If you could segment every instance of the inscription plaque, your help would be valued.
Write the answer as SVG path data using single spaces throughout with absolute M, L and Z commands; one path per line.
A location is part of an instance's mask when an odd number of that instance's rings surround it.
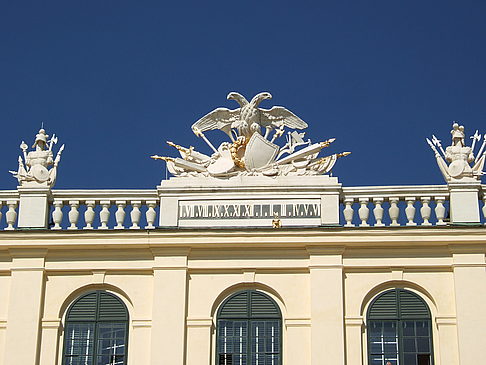
M 203 221 L 207 221 L 208 225 L 225 226 L 233 226 L 254 225 L 258 226 L 267 225 L 271 226 L 271 221 L 276 214 L 284 223 L 288 223 L 316 225 L 320 224 L 321 210 L 321 206 L 320 199 L 290 199 L 286 200 L 278 199 L 263 199 L 261 200 L 218 200 L 204 201 L 200 200 L 186 201 L 179 201 L 178 220 L 180 226 L 192 226 L 201 225 Z

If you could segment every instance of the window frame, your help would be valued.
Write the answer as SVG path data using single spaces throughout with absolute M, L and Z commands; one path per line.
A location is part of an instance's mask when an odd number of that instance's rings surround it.
M 127 365 L 128 361 L 128 350 L 129 328 L 129 321 L 130 317 L 128 309 L 124 302 L 116 295 L 105 290 L 92 290 L 79 296 L 71 303 L 66 312 L 64 323 L 62 339 L 63 343 L 61 355 L 61 365 L 69 365 L 69 359 L 66 355 L 67 347 L 67 331 L 69 324 L 92 324 L 94 329 L 92 353 L 92 361 L 87 365 L 95 365 L 98 355 L 99 329 L 99 325 L 104 323 L 107 324 L 124 324 L 124 329 L 125 333 L 124 338 L 124 343 L 125 349 L 124 354 L 123 365 Z M 100 311 L 100 299 L 102 294 L 110 296 L 115 299 L 124 309 L 126 317 L 124 320 L 103 319 L 99 319 Z M 95 320 L 75 319 L 69 319 L 69 315 L 72 310 L 80 300 L 94 293 L 96 294 Z
M 404 359 L 404 344 L 403 346 L 404 337 L 411 337 L 403 335 L 403 323 L 409 321 L 414 322 L 427 321 L 430 345 L 430 365 L 435 365 L 432 318 L 431 312 L 429 306 L 421 296 L 410 290 L 402 288 L 393 288 L 384 291 L 375 296 L 368 307 L 366 317 L 366 330 L 367 356 L 367 363 L 371 365 L 371 359 L 372 355 L 371 348 L 371 338 L 370 323 L 374 321 L 388 322 L 392 322 L 396 324 L 398 357 L 398 364 L 402 365 L 405 364 Z M 397 299 L 396 304 L 396 316 L 387 318 L 370 318 L 370 314 L 371 310 L 377 301 L 384 295 L 393 292 L 394 292 Z M 421 302 L 427 310 L 427 316 L 406 317 L 402 317 L 401 312 L 400 292 L 411 294 Z M 417 355 L 423 354 L 416 350 Z M 413 338 L 417 338 L 416 334 Z
M 245 322 L 247 327 L 246 342 L 246 357 L 247 365 L 250 365 L 252 351 L 251 350 L 252 328 L 252 324 L 256 322 L 263 322 L 278 321 L 279 337 L 278 349 L 279 359 L 276 365 L 283 365 L 283 321 L 281 309 L 277 302 L 270 296 L 266 293 L 262 291 L 254 289 L 245 289 L 233 293 L 224 300 L 219 307 L 216 314 L 215 347 L 215 364 L 219 365 L 219 335 L 220 321 Z M 251 303 L 252 293 L 256 293 L 264 297 L 276 307 L 278 315 L 258 316 L 251 316 Z M 235 297 L 243 293 L 247 293 L 248 297 L 246 305 L 246 316 L 224 316 L 221 319 L 221 313 L 226 304 Z

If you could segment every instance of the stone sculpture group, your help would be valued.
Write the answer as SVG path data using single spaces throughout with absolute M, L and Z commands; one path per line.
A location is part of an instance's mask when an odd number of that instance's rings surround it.
M 486 133 L 484 139 L 476 155 L 473 154 L 476 146 L 476 142 L 481 141 L 481 136 L 476 129 L 474 136 L 471 136 L 472 142 L 472 146 L 466 146 L 464 126 L 454 122 L 453 127 L 451 131 L 452 143 L 444 150 L 440 141 L 434 134 L 431 140 L 427 138 L 426 141 L 434 152 L 438 166 L 446 181 L 447 182 L 455 182 L 480 181 L 482 176 L 486 158 Z
M 226 98 L 237 101 L 240 107 L 235 109 L 218 108 L 204 116 L 192 125 L 192 131 L 204 140 L 211 149 L 213 153 L 209 155 L 198 152 L 192 146 L 188 148 L 170 142 L 166 142 L 178 150 L 181 157 L 174 158 L 155 155 L 152 158 L 166 161 L 169 172 L 177 177 L 192 176 L 226 178 L 240 175 L 267 176 L 306 175 L 316 175 L 328 173 L 333 167 L 339 157 L 349 155 L 350 151 L 319 158 L 320 151 L 331 144 L 336 139 L 329 139 L 322 142 L 312 143 L 310 139 L 304 140 L 305 132 L 296 132 L 308 127 L 307 123 L 285 108 L 278 106 L 267 109 L 260 108 L 259 104 L 264 100 L 272 97 L 270 93 L 266 92 L 259 93 L 249 101 L 239 93 L 231 92 Z M 220 130 L 227 134 L 230 140 L 222 143 L 216 148 L 203 133 L 211 130 Z M 286 133 L 286 143 L 281 146 L 274 142 Z
M 57 175 L 57 167 L 60 161 L 61 155 L 64 149 L 64 144 L 60 147 L 55 158 L 53 156 L 53 147 L 58 140 L 55 133 L 49 141 L 49 137 L 46 133 L 45 129 L 41 128 L 36 136 L 34 144 L 32 147 L 34 150 L 27 153 L 28 146 L 23 140 L 20 146 L 24 157 L 19 156 L 18 161 L 18 171 L 10 171 L 18 181 L 20 186 L 44 186 L 52 188 L 55 183 Z M 50 169 L 47 169 L 51 166 L 54 166 Z

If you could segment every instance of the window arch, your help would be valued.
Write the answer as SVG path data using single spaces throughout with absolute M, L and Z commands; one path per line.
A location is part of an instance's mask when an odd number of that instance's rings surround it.
M 216 365 L 248 365 L 252 364 L 265 365 L 281 365 L 281 312 L 274 300 L 264 293 L 253 290 L 246 290 L 235 293 L 224 301 L 218 310 L 217 319 L 217 356 Z
M 77 299 L 68 309 L 64 333 L 63 365 L 96 365 L 100 364 L 119 365 L 126 365 L 128 330 L 128 310 L 122 301 L 114 295 L 105 291 L 98 290 L 86 294 Z
M 386 291 L 375 298 L 370 305 L 367 315 L 368 352 L 369 365 L 431 365 L 433 361 L 431 315 L 427 304 L 416 294 L 407 290 L 398 288 Z

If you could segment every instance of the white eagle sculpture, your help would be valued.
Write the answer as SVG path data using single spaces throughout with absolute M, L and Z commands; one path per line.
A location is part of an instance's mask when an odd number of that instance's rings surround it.
M 175 176 L 209 176 L 223 178 L 239 175 L 262 175 L 267 176 L 290 175 L 315 175 L 329 173 L 338 158 L 351 153 L 345 152 L 321 158 L 318 157 L 320 150 L 330 145 L 335 139 L 329 139 L 323 142 L 312 143 L 310 139 L 304 141 L 305 132 L 299 133 L 295 129 L 301 130 L 308 127 L 307 123 L 285 108 L 276 105 L 270 109 L 259 108 L 259 104 L 266 99 L 271 99 L 272 95 L 267 92 L 259 93 L 249 101 L 243 96 L 236 92 L 230 92 L 226 98 L 237 101 L 240 107 L 235 109 L 218 108 L 205 115 L 193 124 L 191 128 L 193 132 L 204 140 L 213 151 L 211 156 L 195 151 L 193 146 L 186 148 L 170 142 L 168 144 L 178 149 L 181 157 L 177 158 L 163 157 L 156 155 L 150 157 L 166 161 L 169 172 Z M 231 142 L 224 142 L 217 148 L 208 140 L 204 133 L 211 130 L 221 130 L 229 136 Z M 285 133 L 285 127 L 292 130 L 287 132 L 285 145 L 281 146 L 273 143 Z

